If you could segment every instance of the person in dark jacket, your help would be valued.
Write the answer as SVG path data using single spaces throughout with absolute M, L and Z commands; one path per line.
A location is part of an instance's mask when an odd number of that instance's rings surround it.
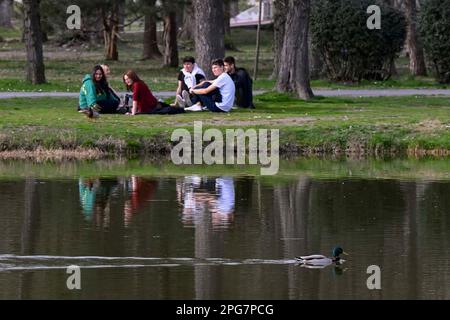
M 229 74 L 233 81 L 235 85 L 236 91 L 235 89 L 236 97 L 235 102 L 238 107 L 247 108 L 254 108 L 253 99 L 252 86 L 253 82 L 250 76 L 247 71 L 243 68 L 237 68 L 236 66 L 234 57 L 229 56 L 224 59 L 224 63 L 225 71 Z

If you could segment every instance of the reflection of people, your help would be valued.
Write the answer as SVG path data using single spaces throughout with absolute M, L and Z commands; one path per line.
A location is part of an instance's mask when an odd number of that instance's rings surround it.
M 188 176 L 177 183 L 177 198 L 179 202 L 183 207 L 182 219 L 184 224 L 188 225 L 195 224 L 205 212 L 210 212 L 213 226 L 228 226 L 233 219 L 235 202 L 234 180 L 230 177 L 210 178 L 202 178 L 198 176 Z
M 215 219 L 218 225 L 222 220 L 227 221 L 231 219 L 234 212 L 235 200 L 235 195 L 234 182 L 231 177 L 222 177 L 216 179 L 216 191 L 217 195 L 216 210 L 212 211 L 213 217 L 213 225 Z
M 96 193 L 99 186 L 99 179 L 87 179 L 79 178 L 79 188 L 80 202 L 82 207 L 83 213 L 86 218 L 90 220 L 92 217 L 94 207 L 94 203 L 96 198 Z
M 118 184 L 115 180 L 108 179 L 88 178 L 89 179 L 79 178 L 79 189 L 80 201 L 82 208 L 83 214 L 87 220 L 91 220 L 95 219 L 96 224 L 105 226 L 109 220 L 109 203 L 111 194 Z
M 131 218 L 135 213 L 144 208 L 148 201 L 152 198 L 154 194 L 157 189 L 157 181 L 147 179 L 142 177 L 132 176 L 129 181 L 130 187 L 130 198 L 125 203 L 124 211 L 125 219 L 125 223 L 128 224 Z

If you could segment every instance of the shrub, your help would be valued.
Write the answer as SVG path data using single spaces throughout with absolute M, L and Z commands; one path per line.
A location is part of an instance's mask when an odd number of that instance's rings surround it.
M 423 5 L 419 19 L 420 32 L 422 36 L 427 57 L 432 63 L 434 66 L 437 80 L 441 83 L 450 83 L 450 0 L 426 0 Z
M 315 0 L 313 4 L 311 16 L 311 32 L 313 44 L 323 58 L 328 76 L 331 80 L 344 81 L 359 81 L 363 79 L 374 80 L 387 80 L 391 75 L 391 65 L 403 46 L 406 35 L 406 20 L 402 13 L 382 2 L 376 4 L 381 8 L 381 29 L 370 30 L 367 26 L 367 20 L 370 16 L 367 12 L 367 8 L 375 2 L 371 0 L 347 0 L 343 1 L 327 0 Z

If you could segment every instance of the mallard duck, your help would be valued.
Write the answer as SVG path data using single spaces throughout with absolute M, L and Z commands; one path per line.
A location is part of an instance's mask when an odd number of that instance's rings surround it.
M 300 265 L 320 268 L 323 267 L 333 264 L 341 264 L 343 261 L 340 257 L 341 254 L 348 255 L 346 252 L 344 252 L 342 248 L 338 246 L 333 249 L 332 253 L 332 257 L 327 257 L 323 255 L 315 254 L 314 255 L 302 256 L 296 257 L 296 258 Z

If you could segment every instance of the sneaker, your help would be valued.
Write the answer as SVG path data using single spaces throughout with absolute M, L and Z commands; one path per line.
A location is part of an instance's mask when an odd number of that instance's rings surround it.
M 91 108 L 87 108 L 79 110 L 79 112 L 84 114 L 87 116 L 85 117 L 92 118 L 97 118 L 99 117 L 99 113 Z
M 100 115 L 97 111 L 93 110 L 92 111 L 92 116 L 89 118 L 98 118 Z
M 101 107 L 100 105 L 96 104 L 91 108 L 91 109 L 96 112 L 99 113 L 100 113 L 102 108 Z
M 177 95 L 176 98 L 176 105 L 177 105 L 182 108 L 185 108 L 186 104 L 185 100 L 179 95 Z
M 124 105 L 120 105 L 116 110 L 116 113 L 120 114 L 124 114 L 128 112 L 129 112 L 129 107 Z
M 92 117 L 92 113 L 90 108 L 82 108 L 84 109 L 80 109 L 78 112 L 83 114 L 87 117 L 90 118 Z
M 190 107 L 185 108 L 186 111 L 203 111 L 202 107 L 200 103 L 196 103 L 198 104 L 193 105 Z
M 187 106 L 189 107 L 193 106 L 193 104 L 190 98 L 190 97 L 189 93 L 185 90 L 183 90 L 182 95 L 183 98 Z

